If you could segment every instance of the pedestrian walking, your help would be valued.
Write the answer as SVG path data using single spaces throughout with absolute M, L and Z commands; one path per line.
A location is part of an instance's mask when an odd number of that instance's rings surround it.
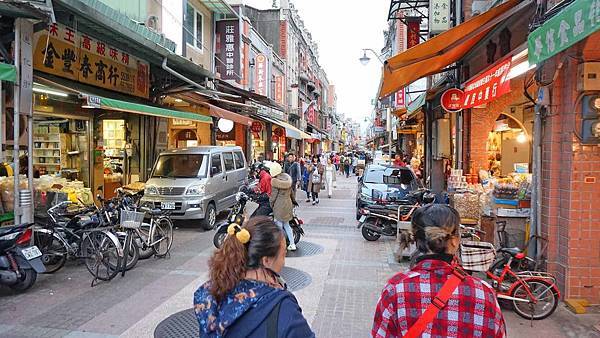
M 300 184 L 302 180 L 302 171 L 300 165 L 297 161 L 295 154 L 289 153 L 287 157 L 287 160 L 285 164 L 284 171 L 286 173 L 291 177 L 293 183 L 292 188 L 294 195 L 296 194 L 297 188 Z
M 417 209 L 412 218 L 412 232 L 415 237 L 418 253 L 415 266 L 408 271 L 399 273 L 391 278 L 383 290 L 376 309 L 372 331 L 372 336 L 376 338 L 391 337 L 420 337 L 421 335 L 431 337 L 505 337 L 505 322 L 494 291 L 490 286 L 478 278 L 467 275 L 454 261 L 460 244 L 460 216 L 456 210 L 446 205 L 434 204 Z
M 350 169 L 350 163 L 351 165 L 350 158 L 348 157 L 346 157 L 344 161 L 344 172 L 347 178 L 349 177 Z
M 310 163 L 306 162 L 306 164 L 303 159 L 301 162 L 302 166 L 301 165 L 302 175 L 302 190 L 306 192 L 306 202 L 310 202 L 311 200 L 311 196 L 309 187 L 310 169 Z
M 354 154 L 352 156 L 351 168 L 350 172 L 354 174 L 356 174 L 356 172 L 358 164 L 358 155 Z
M 344 175 L 345 171 L 344 166 L 345 166 L 345 162 L 346 158 L 344 154 L 343 153 L 340 157 L 340 174 L 343 175 Z
M 319 193 L 322 187 L 323 181 L 324 168 L 321 164 L 317 155 L 313 156 L 312 163 L 309 169 L 310 173 L 309 180 L 309 189 L 311 193 L 312 201 L 312 205 L 319 204 Z
M 336 173 L 335 166 L 332 162 L 330 158 L 325 168 L 325 178 L 328 196 L 328 199 L 332 197 L 334 187 L 336 179 Z
M 272 162 L 269 167 L 272 178 L 271 182 L 272 188 L 272 192 L 269 200 L 273 213 L 274 220 L 277 225 L 284 230 L 289 242 L 288 250 L 292 251 L 296 250 L 293 233 L 289 223 L 293 218 L 293 209 L 294 205 L 297 205 L 292 187 L 295 183 L 287 173 L 283 173 L 280 165 L 276 162 Z
M 285 264 L 286 244 L 283 233 L 268 216 L 253 217 L 241 226 L 234 224 L 229 226 L 227 236 L 221 249 L 215 251 L 209 261 L 209 280 L 200 286 L 194 294 L 194 308 L 200 331 L 200 337 L 216 338 L 221 337 L 248 337 L 252 338 L 273 337 L 315 337 L 308 324 L 294 295 L 288 291 L 279 274 Z
M 339 171 L 340 169 L 340 157 L 338 153 L 336 153 L 334 157 L 334 162 L 336 169 L 336 171 Z

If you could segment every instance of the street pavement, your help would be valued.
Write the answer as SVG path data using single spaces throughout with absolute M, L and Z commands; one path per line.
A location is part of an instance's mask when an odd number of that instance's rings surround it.
M 90 288 L 91 277 L 84 265 L 71 262 L 62 270 L 53 275 L 42 275 L 31 290 L 23 294 L 16 295 L 6 288 L 0 288 L 0 337 L 152 337 L 156 326 L 171 314 L 191 308 L 193 293 L 198 286 L 207 279 L 207 261 L 214 249 L 212 245 L 213 232 L 204 232 L 188 224 L 180 224 L 176 230 L 172 252 L 169 258 L 143 260 L 123 277 L 119 277 Z M 299 251 L 286 260 L 286 277 L 317 337 L 369 337 L 373 314 L 380 292 L 386 281 L 395 273 L 408 268 L 407 264 L 396 264 L 393 255 L 395 241 L 391 238 L 382 238 L 374 243 L 365 241 L 356 227 L 355 210 L 356 178 L 338 177 L 337 186 L 330 200 L 324 191 L 317 206 L 304 202 L 305 194 L 298 191 L 299 215 L 304 221 L 306 235 L 299 246 Z M 600 337 L 600 333 L 591 327 L 600 320 L 598 315 L 575 316 L 561 305 L 553 317 L 532 323 L 517 316 L 509 309 L 504 310 L 509 337 Z

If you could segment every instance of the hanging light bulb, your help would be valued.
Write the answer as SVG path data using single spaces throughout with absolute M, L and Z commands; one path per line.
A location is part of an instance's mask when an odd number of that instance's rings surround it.
M 523 132 L 522 132 L 518 134 L 517 139 L 516 137 L 517 142 L 522 143 L 528 142 L 527 141 L 527 137 L 525 133 Z

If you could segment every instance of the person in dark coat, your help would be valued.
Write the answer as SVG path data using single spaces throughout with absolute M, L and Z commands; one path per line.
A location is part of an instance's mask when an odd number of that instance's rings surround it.
M 228 234 L 221 249 L 215 251 L 209 262 L 210 279 L 198 288 L 194 295 L 194 309 L 199 325 L 199 336 L 203 338 L 239 338 L 243 337 L 256 338 L 274 338 L 278 337 L 297 338 L 310 338 L 315 336 L 308 324 L 294 295 L 287 288 L 279 274 L 285 263 L 286 245 L 284 234 L 268 216 L 253 217 L 241 226 L 233 223 L 228 229 Z

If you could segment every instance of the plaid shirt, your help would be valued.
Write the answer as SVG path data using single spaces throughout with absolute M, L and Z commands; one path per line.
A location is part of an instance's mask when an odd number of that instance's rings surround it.
M 372 336 L 378 338 L 402 337 L 428 307 L 452 272 L 452 266 L 442 260 L 426 258 L 418 263 L 414 268 L 404 273 L 399 273 L 391 278 L 383 290 L 375 312 Z M 467 276 L 456 289 L 450 298 L 447 304 L 437 315 L 433 322 L 427 325 L 421 337 L 505 337 L 505 323 L 493 289 L 486 283 L 475 277 Z

